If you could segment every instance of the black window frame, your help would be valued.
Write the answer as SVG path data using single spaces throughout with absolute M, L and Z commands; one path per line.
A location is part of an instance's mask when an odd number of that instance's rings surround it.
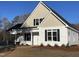
M 33 21 L 34 25 L 34 26 L 38 26 L 43 20 L 45 18 L 41 18 L 39 19 L 34 19 L 34 23 Z
M 35 18 L 33 24 L 34 22 L 34 27 L 35 25 Z
M 31 41 L 31 33 L 25 33 L 24 40 L 27 41 Z M 30 35 L 29 36 L 29 34 L 30 34 Z
M 39 19 L 35 19 L 35 25 L 39 25 Z

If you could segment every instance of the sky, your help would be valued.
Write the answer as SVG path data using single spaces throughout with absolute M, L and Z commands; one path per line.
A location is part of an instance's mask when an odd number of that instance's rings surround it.
M 8 19 L 8 20 L 12 21 L 14 17 L 20 15 L 27 14 L 32 12 L 39 2 L 35 1 L 0 1 L 0 19 L 4 17 L 7 17 Z M 50 1 L 45 1 L 46 5 L 47 5 L 53 9 L 63 17 L 69 22 L 73 24 L 75 24 L 79 23 L 79 3 L 77 0 L 76 2 L 70 1 L 52 1 L 48 2 Z

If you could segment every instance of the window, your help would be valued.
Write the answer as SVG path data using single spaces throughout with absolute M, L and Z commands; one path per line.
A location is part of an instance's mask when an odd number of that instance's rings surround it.
M 25 33 L 25 37 L 24 35 L 25 38 L 25 41 L 31 41 L 31 33 Z
M 45 30 L 45 41 L 60 41 L 59 29 L 53 29 L 51 30 Z
M 41 23 L 44 18 L 40 18 L 40 23 Z
M 57 32 L 53 32 L 53 41 L 56 41 L 57 39 Z
M 52 40 L 51 33 L 52 32 L 48 32 L 48 40 L 51 41 Z
M 44 18 L 39 18 L 41 19 L 34 19 L 34 26 L 38 26 L 42 21 Z
M 39 19 L 36 19 L 36 25 L 39 25 Z
M 27 41 L 31 41 L 31 33 L 27 33 Z

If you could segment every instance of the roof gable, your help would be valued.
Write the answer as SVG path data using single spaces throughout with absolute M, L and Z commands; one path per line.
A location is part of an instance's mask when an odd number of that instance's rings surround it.
M 67 21 L 60 15 L 53 9 L 49 7 L 48 8 L 48 4 L 47 6 L 45 2 L 43 2 L 45 3 L 41 2 L 53 15 L 57 18 L 58 18 L 58 20 L 62 22 L 66 27 L 78 32 L 79 32 L 74 26 Z
M 44 18 L 50 13 L 56 17 L 59 21 L 67 27 L 69 27 L 73 29 L 73 30 L 77 30 L 69 23 L 61 16 L 56 12 L 54 12 L 56 11 L 52 9 L 42 2 L 39 2 L 39 3 L 35 9 L 33 11 L 26 21 L 24 23 L 22 26 L 22 27 L 26 27 L 33 26 L 33 19 L 38 18 L 44 17 Z
M 30 27 L 34 26 L 33 21 L 34 19 L 45 18 L 46 16 L 49 12 L 49 10 L 41 4 L 41 1 L 36 7 L 31 14 L 23 24 L 22 27 Z
M 49 13 L 47 17 L 46 16 L 42 22 L 38 27 L 44 27 L 42 28 L 47 27 L 65 27 L 65 25 L 60 22 L 55 16 L 50 13 Z

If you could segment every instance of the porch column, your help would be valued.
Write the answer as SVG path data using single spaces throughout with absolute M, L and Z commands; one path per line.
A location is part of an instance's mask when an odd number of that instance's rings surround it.
M 32 30 L 31 32 L 31 37 L 32 45 L 33 47 L 33 41 Z
M 15 45 L 16 43 L 16 34 L 14 34 L 15 38 Z

